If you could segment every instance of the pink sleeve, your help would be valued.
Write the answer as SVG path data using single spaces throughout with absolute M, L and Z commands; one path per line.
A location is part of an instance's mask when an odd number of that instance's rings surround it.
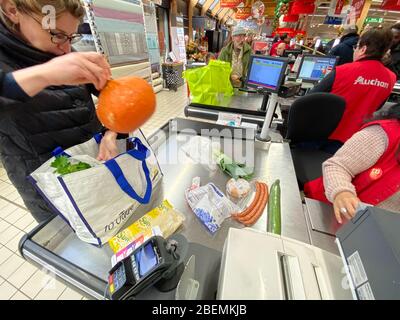
M 354 134 L 337 152 L 334 156 L 323 163 L 323 178 L 326 196 L 329 201 L 333 202 L 337 194 L 344 191 L 348 191 L 356 194 L 356 190 L 352 182 L 353 178 L 360 173 L 372 167 L 384 153 L 388 144 L 388 137 L 380 125 L 372 125 Z

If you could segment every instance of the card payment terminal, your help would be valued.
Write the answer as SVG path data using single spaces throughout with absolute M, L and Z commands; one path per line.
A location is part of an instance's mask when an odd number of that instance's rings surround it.
M 180 277 L 179 270 L 180 264 L 180 258 L 176 251 L 178 243 L 173 240 L 168 241 L 158 235 L 148 240 L 139 247 L 129 256 L 115 265 L 113 269 L 109 272 L 108 284 L 109 290 L 108 290 L 112 300 L 130 299 L 148 287 L 160 282 L 169 280 L 177 283 Z M 175 286 L 171 285 L 167 288 L 171 289 Z

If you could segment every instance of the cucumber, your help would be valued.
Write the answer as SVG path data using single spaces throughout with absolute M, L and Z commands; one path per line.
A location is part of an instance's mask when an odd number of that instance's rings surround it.
M 270 192 L 268 204 L 268 222 L 267 231 L 274 234 L 281 235 L 281 198 L 280 180 L 276 180 L 270 188 Z

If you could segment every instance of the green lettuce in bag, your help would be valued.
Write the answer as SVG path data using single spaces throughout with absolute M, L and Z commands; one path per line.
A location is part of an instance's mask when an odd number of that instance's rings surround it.
M 221 152 L 217 152 L 213 155 L 216 156 L 216 160 L 219 167 L 227 174 L 233 178 L 236 179 L 242 178 L 247 180 L 251 180 L 253 177 L 254 173 L 253 168 L 246 167 L 244 164 L 241 164 L 237 163 L 225 154 Z

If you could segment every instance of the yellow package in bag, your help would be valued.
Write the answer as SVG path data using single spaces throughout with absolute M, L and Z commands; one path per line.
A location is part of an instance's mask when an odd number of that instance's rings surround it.
M 167 238 L 173 234 L 182 224 L 185 219 L 184 215 L 178 211 L 174 209 L 172 205 L 165 199 L 162 204 L 149 212 L 130 226 L 119 233 L 109 240 L 109 244 L 114 253 L 115 253 L 123 249 L 140 236 L 150 237 L 152 233 L 152 228 L 158 226 L 160 229 L 164 238 Z

